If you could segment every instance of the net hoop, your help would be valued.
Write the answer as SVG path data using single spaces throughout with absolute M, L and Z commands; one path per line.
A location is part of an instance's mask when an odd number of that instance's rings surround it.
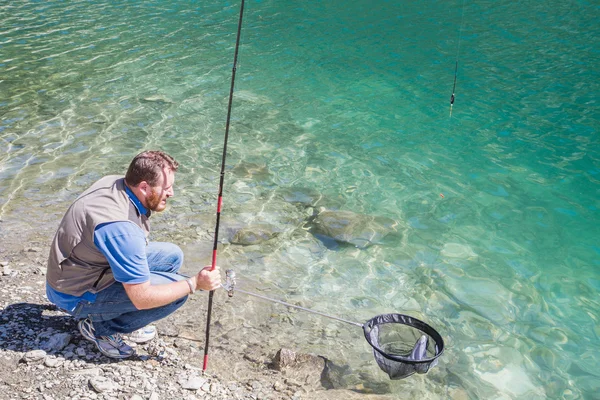
M 380 355 L 389 360 L 409 364 L 418 364 L 431 363 L 443 354 L 444 348 L 444 343 L 443 339 L 439 333 L 429 325 L 422 321 L 407 315 L 399 314 L 385 314 L 379 315 L 369 320 L 363 324 L 363 329 L 366 340 Z M 415 328 L 428 335 L 433 339 L 435 343 L 436 353 L 434 357 L 419 360 L 397 355 L 389 354 L 379 348 L 376 344 L 372 342 L 370 334 L 371 330 L 376 326 L 389 323 L 396 323 L 406 325 Z

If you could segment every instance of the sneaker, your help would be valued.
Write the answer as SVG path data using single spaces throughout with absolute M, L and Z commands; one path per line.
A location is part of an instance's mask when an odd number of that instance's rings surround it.
M 155 326 L 151 325 L 147 326 L 139 329 L 133 332 L 127 334 L 123 334 L 123 337 L 127 340 L 139 344 L 148 342 L 155 338 L 157 333 Z
M 131 356 L 135 353 L 133 349 L 123 341 L 121 335 L 117 333 L 107 336 L 103 336 L 95 337 L 94 330 L 91 320 L 87 319 L 84 319 L 78 322 L 78 326 L 79 330 L 83 337 L 95 343 L 99 351 L 106 356 L 112 358 L 119 358 L 117 359 L 127 358 Z

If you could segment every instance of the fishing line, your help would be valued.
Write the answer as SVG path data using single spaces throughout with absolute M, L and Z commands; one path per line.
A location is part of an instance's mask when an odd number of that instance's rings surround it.
M 232 72 L 225 131 L 220 174 L 216 218 L 212 257 L 211 272 L 216 268 L 217 258 L 218 235 L 220 223 L 220 217 L 222 208 L 224 179 L 226 162 L 227 148 L 231 116 L 236 70 L 243 17 L 244 5 L 244 0 L 241 0 L 241 4 L 240 9 L 238 25 Z M 213 289 L 209 294 L 206 329 L 203 368 L 203 373 L 206 371 L 208 363 L 208 357 L 211 319 L 214 291 Z
M 455 99 L 455 91 L 457 78 L 458 64 L 460 48 L 461 38 L 463 26 L 464 18 L 465 4 L 466 0 L 463 0 L 462 11 L 461 22 L 459 30 L 457 49 L 455 67 L 454 77 L 454 81 L 451 98 L 450 99 L 450 117 L 452 117 L 453 106 Z

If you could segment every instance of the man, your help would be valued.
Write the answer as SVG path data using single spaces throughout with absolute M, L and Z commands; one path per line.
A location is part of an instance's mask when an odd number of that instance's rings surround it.
M 100 352 L 111 358 L 125 358 L 134 354 L 134 350 L 123 341 L 122 334 L 127 334 L 129 340 L 140 343 L 148 341 L 155 337 L 157 329 L 149 324 L 170 314 L 179 308 L 196 289 L 213 290 L 221 286 L 218 268 L 211 272 L 208 266 L 190 278 L 177 274 L 183 262 L 183 254 L 180 248 L 172 243 L 148 242 L 149 218 L 153 211 L 160 212 L 166 208 L 167 199 L 174 195 L 173 185 L 178 163 L 168 154 L 158 151 L 147 151 L 139 154 L 133 159 L 124 178 L 120 176 L 106 176 L 95 183 L 75 200 L 64 216 L 52 243 L 47 268 L 47 298 L 55 304 L 79 320 L 78 328 L 85 338 L 95 343 Z

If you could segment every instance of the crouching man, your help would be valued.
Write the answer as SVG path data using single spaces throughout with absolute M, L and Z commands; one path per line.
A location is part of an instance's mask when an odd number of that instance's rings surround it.
M 220 286 L 220 276 L 218 268 L 211 272 L 208 266 L 189 278 L 178 273 L 183 261 L 183 252 L 173 243 L 147 242 L 150 229 L 149 220 L 152 212 L 164 211 L 168 198 L 174 195 L 173 185 L 178 164 L 169 154 L 158 151 L 147 151 L 139 154 L 133 159 L 125 176 L 106 176 L 95 183 L 77 198 L 67 211 L 60 224 L 51 246 L 47 270 L 47 296 L 50 301 L 79 320 L 78 327 L 83 337 L 95 343 L 100 352 L 111 358 L 127 358 L 134 354 L 134 350 L 123 341 L 123 335 L 132 342 L 142 343 L 155 338 L 156 329 L 151 323 L 169 315 L 179 308 L 195 290 L 214 290 Z

